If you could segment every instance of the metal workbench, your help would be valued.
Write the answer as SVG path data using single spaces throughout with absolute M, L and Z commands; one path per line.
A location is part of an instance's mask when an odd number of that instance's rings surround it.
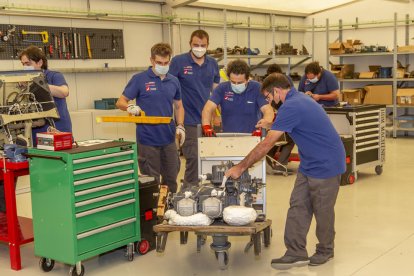
M 374 167 L 377 174 L 380 175 L 383 170 L 383 164 L 385 160 L 385 122 L 386 118 L 385 105 L 362 105 L 338 107 L 324 107 L 339 135 L 343 137 L 353 137 L 353 143 L 351 160 L 352 168 L 346 177 L 346 183 L 351 184 L 358 179 L 358 171 L 363 168 L 370 167 Z

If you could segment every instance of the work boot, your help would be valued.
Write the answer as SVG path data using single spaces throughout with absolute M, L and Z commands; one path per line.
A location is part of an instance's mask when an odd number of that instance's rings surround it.
M 325 253 L 317 252 L 311 256 L 309 260 L 310 260 L 309 265 L 310 266 L 316 266 L 321 265 L 327 262 L 334 257 L 334 254 L 332 253 Z
M 298 267 L 305 266 L 309 264 L 309 257 L 291 256 L 285 255 L 280 258 L 276 259 L 272 259 L 271 264 L 272 268 L 274 268 L 280 270 L 286 270 L 294 267 Z

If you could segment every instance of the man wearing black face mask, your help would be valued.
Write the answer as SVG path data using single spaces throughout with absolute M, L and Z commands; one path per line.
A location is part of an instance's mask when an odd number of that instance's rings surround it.
M 262 92 L 275 102 L 283 101 L 283 105 L 279 108 L 279 113 L 265 139 L 258 144 L 242 161 L 228 170 L 225 175 L 234 179 L 238 179 L 244 171 L 263 158 L 269 150 L 281 136 L 285 132 L 289 133 L 298 146 L 301 162 L 290 200 L 290 207 L 287 215 L 284 238 L 286 249 L 286 253 L 280 258 L 271 260 L 271 266 L 276 269 L 287 269 L 307 265 L 315 266 L 324 264 L 334 257 L 335 221 L 334 207 L 339 189 L 341 174 L 345 172 L 345 150 L 341 140 L 324 109 L 309 97 L 291 87 L 285 75 L 275 73 L 268 76 L 262 84 Z M 319 242 L 316 246 L 316 251 L 309 259 L 306 247 L 307 243 L 307 235 L 314 215 L 316 222 L 316 235 Z
M 305 68 L 305 75 L 303 75 L 299 84 L 298 91 L 303 92 L 314 99 L 315 101 L 324 106 L 335 106 L 338 104 L 339 92 L 339 88 L 338 81 L 334 75 L 330 71 L 322 69 L 318 62 L 313 62 L 308 64 Z
M 272 158 L 275 158 L 277 153 L 280 155 L 277 158 L 278 164 L 273 161 L 269 161 L 267 158 L 268 163 L 272 168 L 273 172 L 277 174 L 282 174 L 287 172 L 289 173 L 293 172 L 289 169 L 286 168 L 289 162 L 289 158 L 293 149 L 295 144 L 291 137 L 287 134 L 285 134 L 286 140 L 286 144 L 281 146 L 275 146 L 266 154 Z M 267 69 L 266 77 L 273 73 L 278 73 L 283 74 L 281 67 L 277 64 L 271 64 Z M 271 101 L 271 106 L 277 111 L 282 104 L 282 101 L 276 104 L 274 101 Z M 295 87 L 294 86 L 293 82 L 290 77 L 286 75 L 291 87 Z

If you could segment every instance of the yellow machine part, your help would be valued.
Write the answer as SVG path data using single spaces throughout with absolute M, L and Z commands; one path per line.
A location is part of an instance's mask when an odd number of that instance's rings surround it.
M 130 115 L 126 116 L 97 116 L 96 118 L 96 122 L 100 123 L 101 122 L 115 122 L 126 123 L 147 124 L 169 124 L 173 118 L 169 117 L 168 117 L 146 116 L 144 112 L 142 110 L 140 116 L 134 116 Z

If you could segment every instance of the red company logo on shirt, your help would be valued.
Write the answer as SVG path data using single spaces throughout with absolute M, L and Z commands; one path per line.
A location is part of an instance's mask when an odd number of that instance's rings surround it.
M 156 87 L 155 82 L 147 82 L 149 83 L 145 83 L 145 91 L 148 92 L 155 91 L 156 89 Z
M 185 66 L 183 69 L 184 75 L 191 75 L 193 74 L 192 67 L 193 66 Z
M 224 100 L 227 101 L 233 101 L 234 93 L 230 91 L 226 92 L 224 94 Z

